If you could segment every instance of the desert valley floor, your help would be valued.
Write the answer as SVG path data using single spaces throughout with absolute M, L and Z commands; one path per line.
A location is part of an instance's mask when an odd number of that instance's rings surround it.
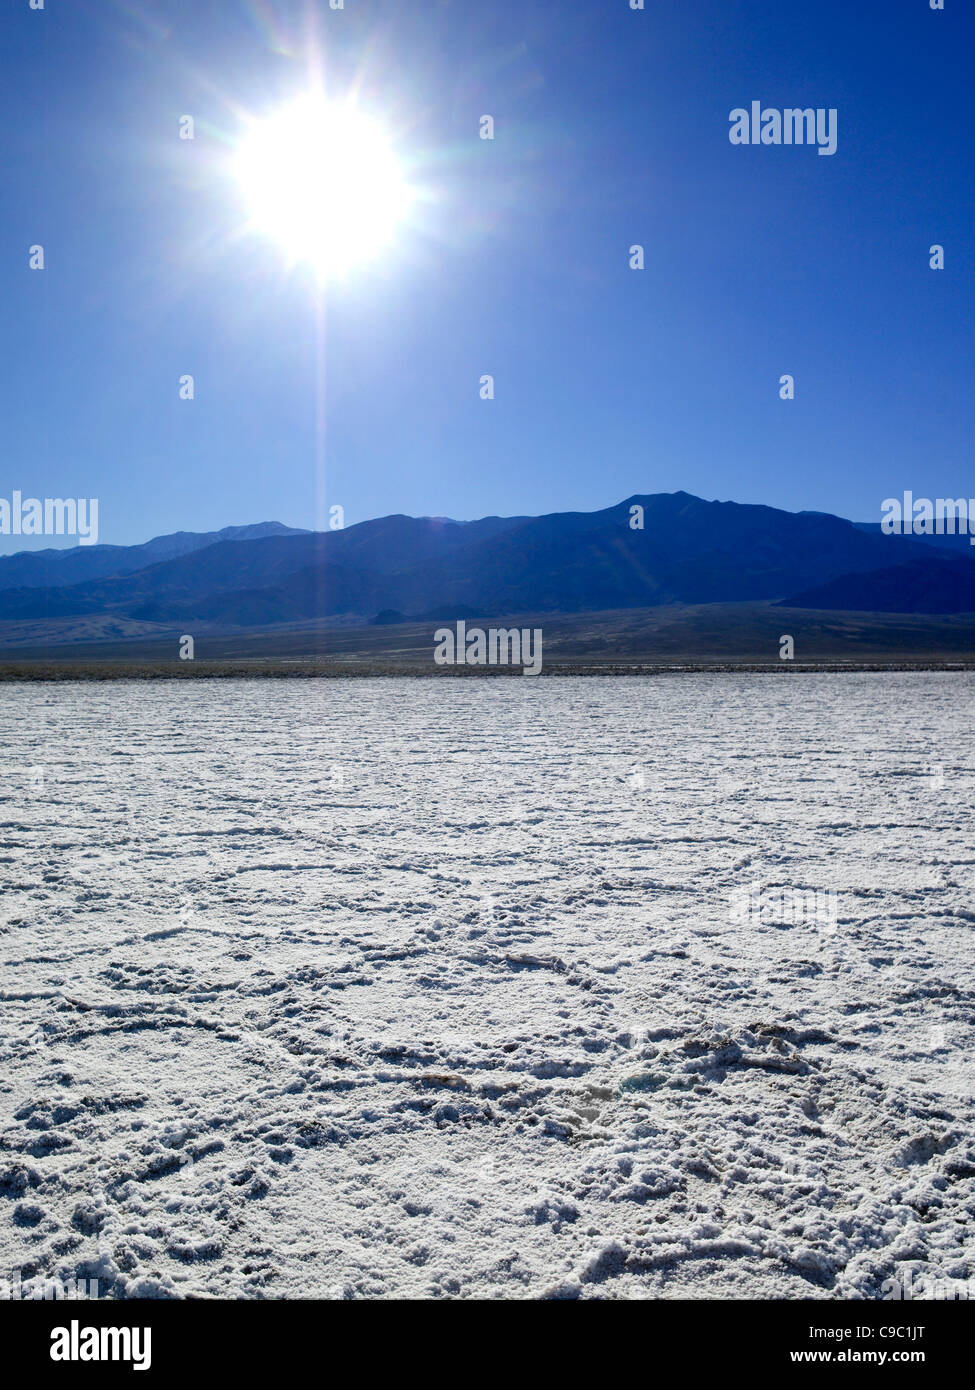
M 103 1296 L 261 1298 L 881 1298 L 884 1281 L 921 1273 L 955 1281 L 975 1276 L 975 852 L 972 675 L 782 675 L 70 684 L 0 686 L 5 771 L 0 792 L 0 1276 L 22 1282 L 97 1277 Z M 736 911 L 733 905 L 816 891 L 834 907 L 830 920 Z

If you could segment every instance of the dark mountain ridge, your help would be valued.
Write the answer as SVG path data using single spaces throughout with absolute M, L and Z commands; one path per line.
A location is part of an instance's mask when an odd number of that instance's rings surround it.
M 432 613 L 575 613 L 676 604 L 784 601 L 798 607 L 815 594 L 818 607 L 838 606 L 852 593 L 861 608 L 875 591 L 887 611 L 951 613 L 968 600 L 968 580 L 975 582 L 975 559 L 944 554 L 909 537 L 885 536 L 823 512 L 792 513 L 761 505 L 708 501 L 679 492 L 635 496 L 602 511 L 553 513 L 537 517 L 489 517 L 470 522 L 392 515 L 339 530 L 224 538 L 131 571 L 42 588 L 22 586 L 0 590 L 0 620 L 48 619 L 107 614 L 159 624 L 202 622 L 223 627 L 267 626 L 351 615 L 369 621 L 384 609 L 415 618 Z
M 131 546 L 105 545 L 81 546 L 25 551 L 0 557 L 0 589 L 64 587 L 140 570 L 150 565 L 199 550 L 221 541 L 259 539 L 269 536 L 309 534 L 273 521 L 241 526 L 228 526 L 219 531 L 206 533 L 180 532 L 156 537 L 144 543 Z

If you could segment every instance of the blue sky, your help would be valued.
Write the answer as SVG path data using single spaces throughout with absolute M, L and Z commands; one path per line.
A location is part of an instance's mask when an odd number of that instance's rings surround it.
M 99 497 L 101 541 L 132 543 L 156 534 L 268 519 L 324 527 L 329 505 L 343 505 L 347 523 L 394 512 L 462 517 L 600 508 L 638 492 L 672 491 L 878 520 L 881 500 L 909 488 L 918 496 L 974 495 L 975 273 L 971 71 L 975 18 L 962 0 L 933 13 L 925 0 L 651 0 L 637 13 L 623 0 L 349 0 L 340 12 L 320 0 L 49 0 L 41 13 L 12 0 L 0 18 L 4 176 L 0 184 L 0 287 L 4 349 L 0 495 Z M 289 269 L 277 244 L 243 231 L 243 204 L 227 171 L 244 113 L 261 114 L 299 95 L 319 69 L 336 96 L 357 80 L 362 104 L 386 123 L 423 202 L 387 252 L 320 296 L 308 271 Z M 758 99 L 767 107 L 836 107 L 839 149 L 829 158 L 808 147 L 734 147 L 728 140 L 730 110 Z M 28 270 L 27 247 L 44 244 L 45 270 Z M 930 244 L 945 245 L 945 271 L 928 268 Z M 195 116 L 196 140 L 177 139 L 182 114 Z M 194 374 L 196 399 L 178 400 L 181 374 Z M 781 374 L 795 376 L 796 400 L 779 400 Z M 645 246 L 646 269 L 629 269 L 630 244 Z M 481 374 L 495 376 L 495 400 L 478 398 Z M 479 117 L 495 118 L 495 140 L 478 139 Z M 1 537 L 2 550 L 24 548 L 23 538 Z

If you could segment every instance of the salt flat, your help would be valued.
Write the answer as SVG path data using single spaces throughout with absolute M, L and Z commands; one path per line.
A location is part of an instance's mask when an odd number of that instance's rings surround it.
M 4 765 L 0 812 L 0 1105 L 0 1276 L 100 1280 L 103 1294 L 253 1298 L 881 1297 L 884 1281 L 914 1271 L 953 1281 L 975 1277 L 975 950 L 975 778 L 970 749 L 975 677 L 961 674 L 687 675 L 668 678 L 154 682 L 0 686 Z M 780 921 L 732 906 L 818 892 L 833 919 Z

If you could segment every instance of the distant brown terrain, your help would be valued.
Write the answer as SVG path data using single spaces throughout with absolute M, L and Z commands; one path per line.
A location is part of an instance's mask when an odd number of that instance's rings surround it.
M 715 669 L 780 671 L 868 669 L 975 669 L 975 615 L 928 616 L 791 609 L 764 603 L 672 605 L 581 614 L 508 614 L 469 620 L 467 625 L 542 628 L 544 674 L 629 674 L 651 671 Z M 435 629 L 452 624 L 446 619 L 385 625 L 325 626 L 321 623 L 207 632 L 204 624 L 166 628 L 89 619 L 43 624 L 0 623 L 0 680 L 245 676 L 311 676 L 388 675 L 447 676 L 520 675 L 520 668 L 437 666 L 433 660 Z M 195 639 L 195 660 L 178 660 L 179 638 L 187 630 Z M 779 659 L 779 638 L 787 634 L 794 638 L 795 660 Z

